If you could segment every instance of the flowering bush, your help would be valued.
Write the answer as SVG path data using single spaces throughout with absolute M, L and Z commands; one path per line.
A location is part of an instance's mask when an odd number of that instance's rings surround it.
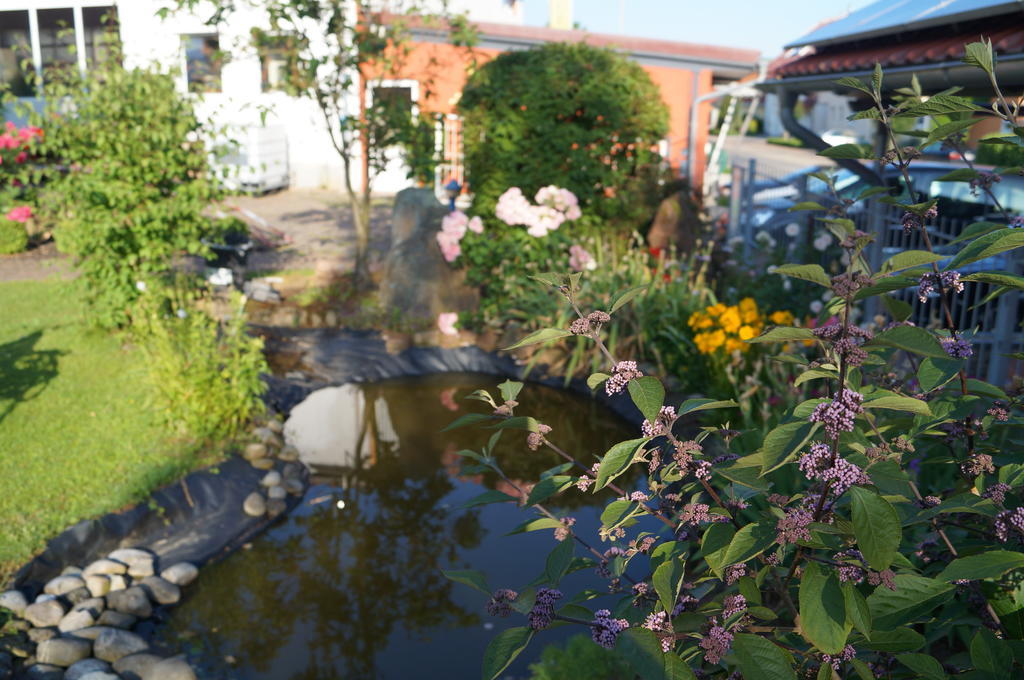
M 618 228 L 626 235 L 652 215 L 661 197 L 658 183 L 661 159 L 656 146 L 668 132 L 668 113 L 659 90 L 640 66 L 614 51 L 582 44 L 551 43 L 530 49 L 504 52 L 473 73 L 464 87 L 458 106 L 464 121 L 465 159 L 470 188 L 474 194 L 474 210 L 488 221 L 494 216 L 500 196 L 511 186 L 520 187 L 527 197 L 540 190 L 556 178 L 579 199 L 580 208 L 599 220 L 603 229 Z M 547 202 L 538 195 L 537 203 Z
M 28 162 L 32 157 L 36 143 L 43 138 L 42 129 L 33 126 L 19 127 L 10 121 L 6 121 L 0 137 L 0 255 L 23 251 L 28 244 L 28 234 L 25 226 L 33 217 L 32 206 L 24 201 L 31 201 L 33 192 L 29 180 L 29 171 Z
M 201 127 L 189 100 L 177 91 L 173 75 L 140 69 L 126 70 L 114 59 L 93 65 L 83 81 L 73 69 L 50 76 L 46 82 L 44 111 L 27 110 L 29 120 L 46 123 L 46 134 L 34 142 L 36 150 L 55 162 L 40 171 L 54 200 L 43 217 L 58 224 L 54 233 L 58 248 L 74 256 L 81 275 L 77 282 L 87 288 L 92 319 L 109 328 L 129 324 L 132 305 L 138 296 L 134 282 L 166 271 L 175 255 L 208 253 L 201 240 L 216 237 L 218 227 L 204 213 L 221 193 L 208 167 L 208 150 L 201 141 Z
M 520 489 L 531 514 L 518 531 L 552 530 L 556 541 L 540 576 L 524 588 L 493 590 L 478 571 L 449 572 L 447 576 L 484 592 L 493 615 L 525 617 L 522 624 L 501 631 L 484 653 L 483 678 L 495 679 L 538 633 L 555 624 L 582 625 L 596 644 L 619 651 L 640 677 L 769 680 L 816 678 L 1017 677 L 1022 673 L 1024 536 L 1024 465 L 1018 460 L 1024 424 L 1024 389 L 1019 378 L 1009 390 L 968 377 L 962 357 L 970 340 L 949 312 L 958 281 L 999 282 L 994 295 L 1024 288 L 1021 276 L 981 271 L 954 278 L 952 272 L 1024 245 L 1024 231 L 991 222 L 971 226 L 961 237 L 957 253 L 934 253 L 929 238 L 935 200 L 900 204 L 926 248 L 895 253 L 875 272 L 861 255 L 873 238 L 840 212 L 823 218 L 847 256 L 845 269 L 831 276 L 818 264 L 784 265 L 777 272 L 830 290 L 829 321 L 814 329 L 775 324 L 745 342 L 767 346 L 810 341 L 817 357 L 811 362 L 784 353 L 777 358 L 801 371 L 796 382 L 817 385 L 823 394 L 785 409 L 774 427 L 740 433 L 724 425 L 722 416 L 738 402 L 691 399 L 669 406 L 662 382 L 607 346 L 604 334 L 640 292 L 626 291 L 604 309 L 580 305 L 581 273 L 538 275 L 568 302 L 576 318 L 569 327 L 540 328 L 515 346 L 575 337 L 595 344 L 605 363 L 587 382 L 614 397 L 627 394 L 644 420 L 637 437 L 617 444 L 602 455 L 578 458 L 559 441 L 559 422 L 543 423 L 516 411 L 522 383 L 505 382 L 497 395 L 476 393 L 489 411 L 464 416 L 448 427 L 488 424 L 497 431 L 486 448 L 461 454 L 502 475 L 489 449 L 505 431 L 523 431 L 527 449 L 549 448 L 566 460 L 529 489 Z M 855 323 L 864 300 L 917 286 L 926 290 L 927 303 L 941 307 L 944 328 L 928 329 L 908 324 L 897 305 L 873 327 Z M 891 117 L 979 108 L 948 93 L 883 103 L 881 68 L 868 84 L 847 77 L 840 83 L 860 90 L 876 103 L 870 114 L 891 132 Z M 572 517 L 558 515 L 545 504 L 557 495 L 600 492 L 609 496 L 596 537 L 579 535 Z M 590 568 L 607 581 L 608 591 L 563 592 L 565 574 Z M 993 73 L 990 44 L 969 44 L 967 61 Z M 940 140 L 958 137 L 975 119 L 935 127 L 928 135 Z M 896 146 L 883 159 L 905 171 L 913 154 Z M 621 486 L 625 473 L 641 469 L 647 476 L 638 486 Z M 999 96 L 993 110 L 1009 120 L 1017 111 Z M 487 493 L 473 504 L 508 501 Z
M 696 332 L 694 342 L 703 354 L 712 354 L 721 350 L 746 352 L 751 346 L 745 342 L 760 334 L 764 327 L 766 319 L 761 313 L 754 298 L 745 297 L 736 305 L 728 306 L 718 303 L 695 313 L 689 318 L 688 325 Z M 771 314 L 768 318 L 774 325 L 791 325 L 794 319 L 793 314 L 787 311 L 778 311 Z

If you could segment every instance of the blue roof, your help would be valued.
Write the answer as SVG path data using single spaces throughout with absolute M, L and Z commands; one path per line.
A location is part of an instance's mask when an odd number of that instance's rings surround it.
M 880 0 L 854 12 L 843 18 L 827 24 L 788 44 L 785 48 L 843 42 L 933 26 L 1024 10 L 1024 5 L 1021 1 L 993 0 Z

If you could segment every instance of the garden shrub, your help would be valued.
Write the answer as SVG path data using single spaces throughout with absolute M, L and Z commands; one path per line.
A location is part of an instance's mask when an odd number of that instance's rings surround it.
M 529 517 L 514 531 L 552 531 L 554 549 L 516 591 L 473 570 L 447 572 L 449 578 L 479 590 L 490 616 L 525 616 L 525 623 L 502 630 L 483 653 L 483 679 L 497 678 L 531 641 L 551 625 L 581 625 L 597 645 L 621 654 L 641 678 L 780 680 L 854 678 L 1021 677 L 1024 639 L 1024 464 L 1024 380 L 993 385 L 966 375 L 966 361 L 974 352 L 974 329 L 956 327 L 951 309 L 967 285 L 992 285 L 990 297 L 1024 291 L 1024 277 L 991 269 L 991 258 L 1024 246 L 1024 218 L 1003 213 L 1002 221 L 971 224 L 949 251 L 934 252 L 929 236 L 938 219 L 937 198 L 914 203 L 887 197 L 903 211 L 903 230 L 921 237 L 922 249 L 895 252 L 875 271 L 862 255 L 876 237 L 857 229 L 845 206 L 818 214 L 844 250 L 843 269 L 831 275 L 818 263 L 782 265 L 775 274 L 806 281 L 831 293 L 815 329 L 792 325 L 783 315 L 767 319 L 749 302 L 736 305 L 739 325 L 765 325 L 764 333 L 742 341 L 773 349 L 810 344 L 813 360 L 784 351 L 773 358 L 796 368 L 796 385 L 811 384 L 821 395 L 780 409 L 776 425 L 738 432 L 729 424 L 738 402 L 694 397 L 670 406 L 663 383 L 607 344 L 623 311 L 637 300 L 641 290 L 625 290 L 606 309 L 581 298 L 583 274 L 540 273 L 535 278 L 572 310 L 572 323 L 538 330 L 519 341 L 521 346 L 565 340 L 595 344 L 605 363 L 587 382 L 615 399 L 628 397 L 644 420 L 636 438 L 618 443 L 603 454 L 570 451 L 555 422 L 541 423 L 518 407 L 523 383 L 505 381 L 496 392 L 476 391 L 484 410 L 464 415 L 448 427 L 485 426 L 482 450 L 462 450 L 469 470 L 490 469 L 509 482 L 509 497 L 486 492 L 468 503 L 512 502 L 524 506 Z M 868 82 L 846 77 L 838 83 L 867 95 L 874 106 L 859 116 L 876 118 L 894 143 L 892 118 L 980 110 L 971 101 L 946 93 L 889 100 L 880 66 Z M 491 451 L 501 436 L 519 436 L 528 450 L 550 449 L 565 461 L 533 484 L 505 476 Z M 921 304 L 939 307 L 942 327 L 924 328 L 908 323 L 909 307 L 888 301 L 877 318 L 863 319 L 864 301 L 914 287 Z M 561 494 L 602 493 L 607 498 L 596 536 L 582 534 L 574 518 L 557 509 Z M 700 340 L 706 350 L 717 351 L 737 324 L 730 306 L 712 307 L 693 318 L 694 330 L 723 336 Z M 593 568 L 608 588 L 564 593 L 566 574 Z M 989 42 L 967 45 L 965 61 L 994 77 L 994 56 Z M 935 125 L 924 142 L 961 140 L 971 120 Z M 993 175 L 965 167 L 956 177 L 992 197 Z M 907 176 L 915 152 L 896 144 L 882 158 Z M 1016 109 L 998 95 L 992 113 L 1011 121 Z M 849 157 L 849 145 L 821 153 Z
M 613 51 L 582 44 L 551 43 L 527 50 L 505 52 L 483 66 L 468 79 L 459 102 L 459 112 L 463 117 L 467 178 L 474 197 L 473 211 L 486 220 L 492 218 L 499 196 L 510 187 L 520 187 L 528 197 L 554 180 L 578 196 L 582 208 L 602 221 L 620 221 L 629 233 L 638 222 L 649 219 L 660 198 L 656 189 L 661 159 L 654 147 L 668 133 L 668 114 L 659 90 L 640 66 Z
M 552 645 L 545 647 L 538 662 L 530 665 L 531 674 L 529 680 L 625 680 L 634 676 L 629 664 L 614 652 L 594 645 L 586 636 L 577 634 L 571 637 L 565 642 L 564 646 Z
M 11 254 L 20 252 L 26 249 L 28 242 L 27 232 L 23 223 L 8 219 L 4 217 L 0 216 L 0 254 Z
M 206 253 L 200 240 L 215 233 L 212 223 L 203 213 L 221 193 L 208 168 L 208 150 L 200 139 L 201 127 L 190 100 L 177 91 L 173 74 L 139 69 L 126 70 L 113 60 L 94 66 L 83 81 L 71 69 L 60 79 L 56 74 L 45 83 L 46 109 L 32 118 L 46 123 L 46 135 L 39 148 L 54 163 L 68 170 L 50 172 L 45 178 L 64 200 L 54 208 L 59 214 L 47 216 L 59 225 L 55 237 L 59 248 L 75 257 L 95 321 L 106 327 L 123 326 L 130 321 L 131 307 L 138 294 L 134 282 L 167 270 L 174 255 Z
M 218 321 L 211 310 L 215 303 L 193 282 L 180 278 L 169 285 L 152 281 L 138 285 L 140 296 L 135 309 L 133 331 L 147 360 L 149 375 L 158 395 L 160 412 L 171 427 L 181 435 L 202 442 L 213 442 L 237 436 L 244 426 L 263 411 L 261 396 L 266 387 L 259 375 L 269 372 L 262 350 L 262 339 L 247 334 L 245 318 L 239 296 L 233 295 L 224 320 Z
M 977 147 L 975 161 L 979 164 L 991 165 L 1001 167 L 1016 167 L 1024 165 L 1024 148 L 1012 143 L 1008 144 L 988 142 L 984 140 L 999 139 L 1006 139 L 1004 134 L 993 134 L 984 136 Z

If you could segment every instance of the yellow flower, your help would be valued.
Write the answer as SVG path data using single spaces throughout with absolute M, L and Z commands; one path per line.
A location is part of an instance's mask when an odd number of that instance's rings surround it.
M 753 298 L 748 297 L 741 300 L 738 306 L 743 323 L 750 324 L 758 318 L 759 312 L 756 302 Z
M 741 316 L 739 310 L 736 306 L 730 306 L 722 314 L 719 320 L 722 327 L 727 333 L 736 334 L 741 326 Z
M 732 338 L 730 338 L 726 341 L 725 346 L 726 350 L 730 353 L 737 350 L 744 351 L 750 346 L 740 340 Z
M 771 322 L 777 325 L 791 325 L 794 321 L 794 316 L 791 311 L 781 310 L 772 313 L 769 318 Z
M 727 307 L 722 303 L 718 303 L 714 305 L 707 308 L 707 313 L 713 316 L 719 316 L 726 311 Z
M 753 327 L 749 325 L 745 325 L 740 327 L 738 334 L 740 340 L 748 340 L 755 337 L 756 333 Z
M 702 330 L 710 328 L 713 326 L 713 322 L 707 314 L 703 312 L 695 312 L 689 318 L 688 323 L 690 327 L 696 330 Z

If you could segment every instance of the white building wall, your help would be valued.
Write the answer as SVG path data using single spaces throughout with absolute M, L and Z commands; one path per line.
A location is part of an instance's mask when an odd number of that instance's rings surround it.
M 291 97 L 281 92 L 262 92 L 260 60 L 249 45 L 251 29 L 262 22 L 262 12 L 242 2 L 226 24 L 215 29 L 203 23 L 210 12 L 200 7 L 195 13 L 177 12 L 162 20 L 156 12 L 170 3 L 163 0 L 0 0 L 0 9 L 11 10 L 107 5 L 116 5 L 126 67 L 157 65 L 161 70 L 178 72 L 180 90 L 187 91 L 182 36 L 197 34 L 217 34 L 221 50 L 230 56 L 221 69 L 221 92 L 198 95 L 197 114 L 219 127 L 235 128 L 261 125 L 261 113 L 267 125 L 281 125 L 287 130 L 291 181 L 292 187 L 344 189 L 344 173 L 342 161 L 333 146 L 321 111 L 313 100 Z M 472 21 L 523 24 L 522 0 L 450 0 L 448 10 L 456 13 L 466 11 Z M 374 192 L 394 193 L 408 185 L 403 164 L 397 158 L 374 184 Z M 357 152 L 351 178 L 355 188 L 360 189 L 362 173 Z M 358 99 L 354 95 L 346 105 L 350 115 L 358 115 Z M 436 12 L 443 4 L 437 0 Z

